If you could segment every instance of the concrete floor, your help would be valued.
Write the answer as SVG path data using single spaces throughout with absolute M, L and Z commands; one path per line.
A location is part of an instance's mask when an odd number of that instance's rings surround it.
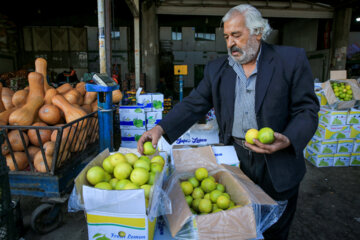
M 360 167 L 326 168 L 316 168 L 307 162 L 307 173 L 301 185 L 298 203 L 298 208 L 290 233 L 289 239 L 294 240 L 323 240 L 342 239 L 346 240 L 359 239 L 360 233 Z M 40 202 L 37 198 L 22 197 L 20 202 L 23 213 L 26 231 L 23 238 L 27 240 L 46 240 L 50 239 L 55 240 L 83 240 L 87 239 L 87 227 L 83 212 L 73 213 L 66 213 L 64 219 L 63 223 L 59 228 L 48 234 L 44 235 L 39 235 L 33 232 L 29 226 L 30 218 L 30 214 Z

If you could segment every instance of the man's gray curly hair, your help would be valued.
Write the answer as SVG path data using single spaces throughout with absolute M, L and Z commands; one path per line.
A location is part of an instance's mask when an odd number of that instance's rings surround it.
M 232 8 L 226 13 L 222 19 L 222 23 L 223 23 L 229 20 L 233 15 L 234 14 L 238 13 L 242 14 L 245 18 L 246 23 L 246 27 L 249 29 L 251 36 L 252 34 L 259 35 L 257 34 L 262 34 L 262 39 L 265 40 L 268 36 L 272 30 L 269 24 L 268 25 L 268 20 L 263 18 L 261 14 L 256 8 L 251 5 L 247 4 L 242 4 Z

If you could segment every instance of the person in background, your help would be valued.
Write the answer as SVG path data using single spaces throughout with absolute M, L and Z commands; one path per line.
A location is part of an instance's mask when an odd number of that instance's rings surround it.
M 72 66 L 70 66 L 70 72 L 68 73 L 64 72 L 63 76 L 64 74 L 64 78 L 65 77 L 68 79 L 67 82 L 72 83 L 78 82 L 78 80 L 76 72 Z
M 315 132 L 318 124 L 318 116 L 319 104 L 314 91 L 314 82 L 309 63 L 304 50 L 293 47 L 270 45 L 264 41 L 271 30 L 267 20 L 263 19 L 260 12 L 254 6 L 243 4 L 230 9 L 222 19 L 224 36 L 228 51 L 228 55 L 217 59 L 208 63 L 204 71 L 204 77 L 197 87 L 168 113 L 158 125 L 143 134 L 138 143 L 138 151 L 143 154 L 143 143 L 150 140 L 155 147 L 162 135 L 171 144 L 214 106 L 215 112 L 219 127 L 219 139 L 224 145 L 234 145 L 238 157 L 241 161 L 240 168 L 253 182 L 257 184 L 269 195 L 275 200 L 287 202 L 286 209 L 278 221 L 263 233 L 264 239 L 287 239 L 291 223 L 295 213 L 298 195 L 299 185 L 304 176 L 306 169 L 303 154 L 303 150 Z M 244 137 L 247 130 L 252 128 L 259 129 L 270 126 L 275 132 L 275 141 L 270 144 L 263 144 L 254 138 L 254 145 L 244 142 Z

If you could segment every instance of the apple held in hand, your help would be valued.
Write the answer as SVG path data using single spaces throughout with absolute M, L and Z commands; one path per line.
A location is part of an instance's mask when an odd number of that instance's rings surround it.
M 143 146 L 144 150 L 144 154 L 147 155 L 153 155 L 156 151 L 151 142 L 145 142 Z

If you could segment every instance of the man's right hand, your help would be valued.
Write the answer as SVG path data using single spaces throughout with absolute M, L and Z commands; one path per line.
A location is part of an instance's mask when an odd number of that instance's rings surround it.
M 150 130 L 145 132 L 140 138 L 138 141 L 137 145 L 137 149 L 139 153 L 143 155 L 144 148 L 143 150 L 143 144 L 148 141 L 151 141 L 154 148 L 156 148 L 158 142 L 161 137 L 165 132 L 164 131 L 160 125 L 156 125 L 155 127 Z

